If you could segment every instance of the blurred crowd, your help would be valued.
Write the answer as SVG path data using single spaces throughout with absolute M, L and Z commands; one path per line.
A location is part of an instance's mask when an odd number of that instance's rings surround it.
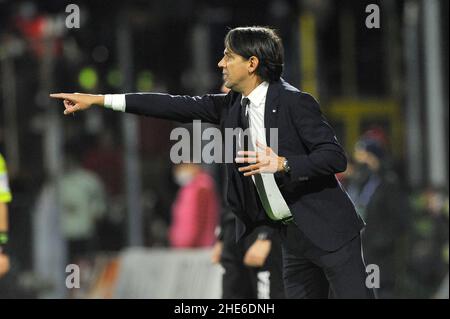
M 382 130 L 375 128 L 362 135 L 355 146 L 352 160 L 346 172 L 340 178 L 361 215 L 367 224 L 363 232 L 364 256 L 367 265 L 374 264 L 380 266 L 380 280 L 379 298 L 425 298 L 433 296 L 441 284 L 445 282 L 445 277 L 448 272 L 448 234 L 449 230 L 448 207 L 448 190 L 428 189 L 421 192 L 410 192 L 392 166 L 392 160 L 388 151 L 388 138 Z

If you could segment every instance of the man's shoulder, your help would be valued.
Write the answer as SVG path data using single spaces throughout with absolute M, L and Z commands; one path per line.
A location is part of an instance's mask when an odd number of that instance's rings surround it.
M 223 105 L 227 107 L 231 107 L 241 95 L 240 93 L 235 92 L 231 90 L 224 96 L 223 103 Z
M 287 94 L 295 95 L 299 95 L 303 93 L 299 89 L 295 87 L 291 84 L 283 79 L 279 79 L 281 80 L 278 82 L 281 87 L 282 91 Z
M 289 97 L 300 99 L 306 99 L 313 96 L 306 92 L 301 90 L 283 79 L 279 79 L 281 80 L 278 82 L 281 89 L 282 94 L 283 94 Z
M 295 87 L 286 81 L 282 79 L 281 79 L 279 83 L 279 84 L 281 88 L 282 96 L 283 96 L 290 100 L 294 100 L 298 104 L 305 105 L 303 104 L 312 105 L 318 105 L 318 103 L 316 99 L 309 93 L 301 90 Z

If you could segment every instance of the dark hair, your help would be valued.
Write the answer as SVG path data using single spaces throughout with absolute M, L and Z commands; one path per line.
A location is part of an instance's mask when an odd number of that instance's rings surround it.
M 259 64 L 256 72 L 263 80 L 271 82 L 279 80 L 283 70 L 284 57 L 283 56 L 283 47 L 281 39 L 275 32 L 273 29 L 266 27 L 252 26 L 254 27 L 241 27 L 235 28 L 229 31 L 225 38 L 225 46 L 246 59 L 248 59 L 252 56 L 256 56 L 259 60 Z

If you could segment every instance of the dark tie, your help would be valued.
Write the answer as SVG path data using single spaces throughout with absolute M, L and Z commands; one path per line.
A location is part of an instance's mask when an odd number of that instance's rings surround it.
M 252 178 L 243 176 L 244 190 L 246 213 L 255 221 L 258 210 L 257 196 L 255 187 Z M 241 100 L 240 125 L 243 131 L 247 130 L 249 127 L 249 120 L 247 107 L 248 109 L 250 102 L 249 98 L 244 98 Z M 242 150 L 249 150 L 250 144 L 250 134 L 246 135 L 243 135 L 242 142 Z M 250 165 L 249 163 L 244 163 L 239 166 L 243 167 Z
M 241 102 L 241 126 L 243 130 L 247 129 L 249 128 L 249 124 L 247 108 L 250 102 L 251 101 L 247 98 L 243 98 Z
M 243 131 L 247 130 L 249 127 L 248 109 L 250 101 L 248 98 L 243 98 L 241 101 L 240 123 L 240 125 Z M 242 150 L 249 150 L 250 143 L 249 134 L 247 135 L 243 135 L 242 142 Z

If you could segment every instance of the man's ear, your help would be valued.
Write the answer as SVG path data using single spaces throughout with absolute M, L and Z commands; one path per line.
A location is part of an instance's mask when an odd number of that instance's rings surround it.
M 249 73 L 254 73 L 256 70 L 259 64 L 259 59 L 255 56 L 251 56 L 248 61 L 249 61 L 249 67 L 248 69 Z

